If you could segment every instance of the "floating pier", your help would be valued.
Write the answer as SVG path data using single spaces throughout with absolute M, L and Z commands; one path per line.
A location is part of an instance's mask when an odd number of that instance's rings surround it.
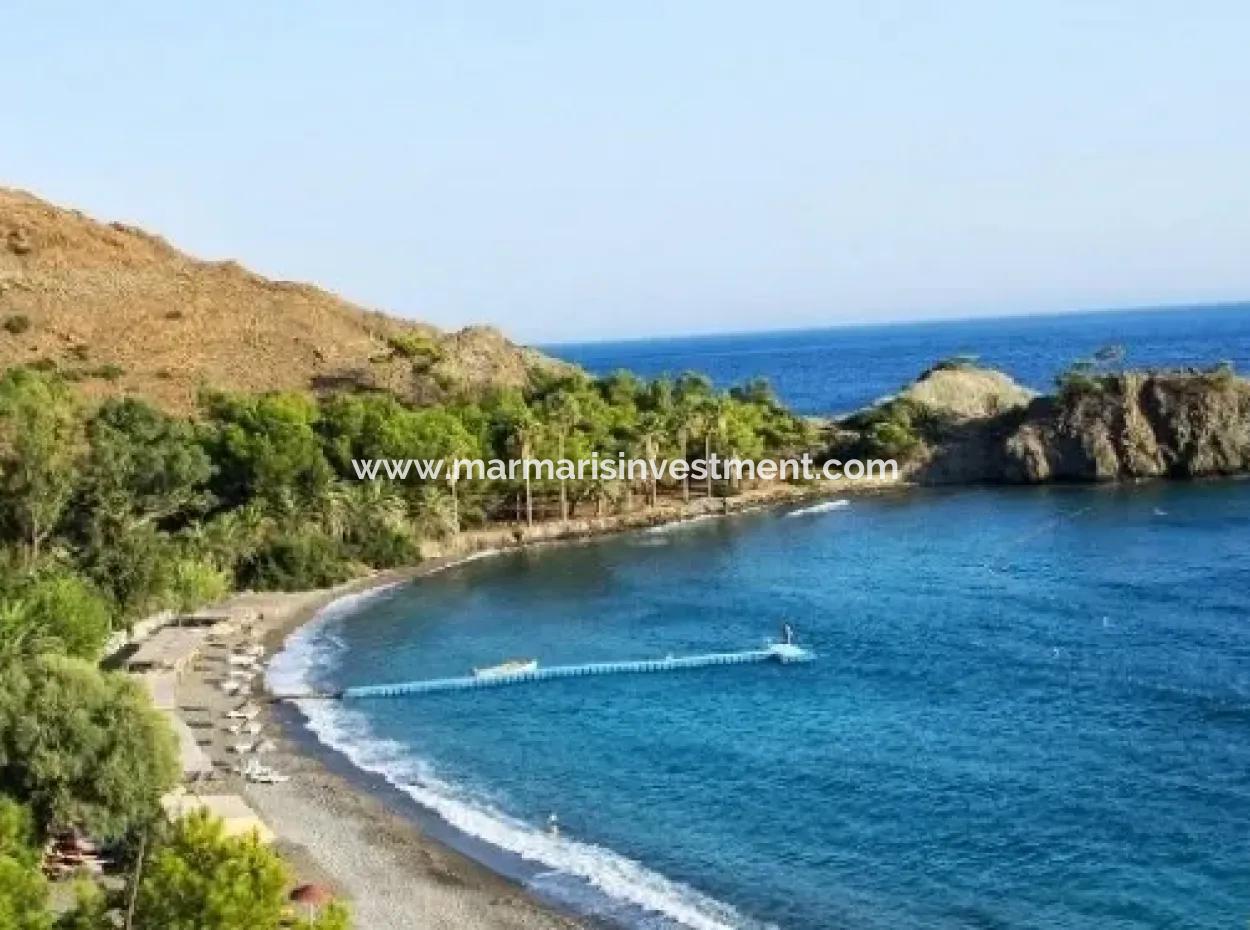
M 678 671 L 699 668 L 773 662 L 786 664 L 810 661 L 815 656 L 806 649 L 790 644 L 774 644 L 761 649 L 646 660 L 607 662 L 545 667 L 509 674 L 490 676 L 469 676 L 386 684 L 349 687 L 335 695 L 319 695 L 323 697 L 337 697 L 345 700 L 402 697 L 444 692 L 480 689 L 532 683 L 565 678 Z

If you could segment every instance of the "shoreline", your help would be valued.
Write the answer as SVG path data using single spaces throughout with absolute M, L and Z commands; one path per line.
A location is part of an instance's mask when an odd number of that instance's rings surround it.
M 220 774 L 206 793 L 238 791 L 276 835 L 274 844 L 300 881 L 324 883 L 350 905 L 357 926 L 371 930 L 408 930 L 416 926 L 438 930 L 582 930 L 601 925 L 524 885 L 526 861 L 455 829 L 374 773 L 360 767 L 308 730 L 308 720 L 298 707 L 275 698 L 264 681 L 251 694 L 261 705 L 262 733 L 276 745 L 263 761 L 291 779 L 283 784 L 254 784 L 233 773 L 242 757 L 229 751 L 229 736 L 201 742 Z M 563 524 L 539 524 L 520 533 L 517 526 L 465 533 L 415 566 L 375 573 L 329 589 L 298 592 L 243 592 L 229 598 L 228 607 L 260 613 L 256 628 L 265 670 L 290 637 L 343 598 L 368 596 L 389 586 L 410 583 L 486 555 L 516 549 L 562 545 L 694 519 L 727 516 L 792 504 L 899 489 L 859 483 L 861 487 L 784 485 L 746 491 L 736 497 L 667 502 L 652 510 Z M 211 684 L 211 669 L 198 662 L 178 686 L 179 715 L 206 710 L 218 720 L 243 698 L 226 696 Z
M 201 793 L 236 792 L 244 797 L 276 837 L 272 846 L 281 854 L 297 881 L 324 884 L 351 907 L 355 926 L 372 930 L 409 930 L 418 926 L 435 930 L 571 930 L 592 926 L 562 912 L 511 878 L 462 851 L 417 809 L 417 805 L 370 773 L 360 769 L 307 731 L 303 714 L 293 705 L 274 701 L 262 685 L 251 696 L 261 709 L 262 734 L 277 746 L 263 757 L 265 764 L 290 777 L 288 782 L 273 785 L 251 783 L 232 772 L 242 759 L 216 739 L 206 749 L 219 774 Z M 258 625 L 266 663 L 281 649 L 287 638 L 333 603 L 432 574 L 459 560 L 446 559 L 362 578 L 331 589 L 290 593 L 242 593 L 229 600 L 230 607 L 259 610 L 264 616 Z M 209 673 L 198 667 L 188 671 L 178 689 L 179 711 L 208 708 L 216 719 L 243 699 L 222 694 L 208 681 Z

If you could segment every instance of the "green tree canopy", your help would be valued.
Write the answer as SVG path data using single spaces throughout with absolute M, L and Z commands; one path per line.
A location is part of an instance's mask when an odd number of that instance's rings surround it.
M 221 822 L 204 813 L 195 813 L 171 825 L 149 858 L 137 895 L 134 924 L 135 930 L 278 930 L 288 909 L 285 892 L 290 880 L 283 862 L 255 836 L 226 837 Z M 343 908 L 331 906 L 311 921 L 297 920 L 296 927 L 305 930 L 346 930 L 348 924 Z
M 25 368 L 11 368 L 0 377 L 0 516 L 14 537 L 23 544 L 29 564 L 37 560 L 43 545 L 57 528 L 73 493 L 77 467 L 82 448 L 82 423 L 74 398 L 63 380 L 52 374 Z
M 210 450 L 218 465 L 217 485 L 220 496 L 232 503 L 241 504 L 253 499 L 286 508 L 317 499 L 332 478 L 332 470 L 324 455 L 316 429 L 320 409 L 314 397 L 296 393 L 274 393 L 257 396 L 211 396 L 206 404 L 215 429 L 210 435 Z
M 8 660 L 0 668 L 0 791 L 27 800 L 42 831 L 61 825 L 80 825 L 102 837 L 115 839 L 156 814 L 159 797 L 175 783 L 178 770 L 174 735 L 139 684 L 124 675 L 102 672 L 86 661 L 67 657 L 46 655 L 22 661 Z
M 22 805 L 7 797 L 0 797 L 0 930 L 48 930 L 53 923 L 46 908 L 47 884 L 39 870 L 39 858 L 35 843 L 30 814 Z
M 55 569 L 29 574 L 4 585 L 7 609 L 0 613 L 0 636 L 6 644 L 43 644 L 39 651 L 55 651 L 90 660 L 98 658 L 112 627 L 112 612 L 108 602 L 93 585 L 78 575 L 65 569 Z
M 203 511 L 211 501 L 206 485 L 212 473 L 212 463 L 193 426 L 188 421 L 171 418 L 135 398 L 106 400 L 88 424 L 89 451 L 84 466 L 82 515 L 94 524 L 84 529 L 129 521 L 165 523 L 175 519 L 180 524 Z

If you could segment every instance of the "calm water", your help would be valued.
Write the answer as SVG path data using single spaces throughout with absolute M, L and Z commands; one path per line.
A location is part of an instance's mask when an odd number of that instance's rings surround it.
M 521 688 L 305 708 L 312 732 L 465 832 L 511 853 L 533 889 L 629 927 L 757 928 L 1244 928 L 1250 912 L 1250 481 L 1136 487 L 969 490 L 856 500 L 839 510 L 757 513 L 569 547 L 483 559 L 372 598 L 340 604 L 294 640 L 270 673 L 275 685 L 327 687 L 462 674 L 472 666 L 525 655 L 549 664 L 755 647 L 787 616 L 821 658 L 806 667 L 747 666 L 651 676 L 572 679 Z M 1237 311 L 1190 311 L 627 344 L 566 353 L 598 369 L 709 370 L 724 382 L 762 371 L 806 411 L 848 409 L 891 389 L 936 358 L 973 351 L 1041 387 L 1069 359 L 1111 340 L 1129 345 L 1131 361 L 1188 365 L 1230 358 L 1250 370 L 1250 314 Z M 561 836 L 545 832 L 549 813 L 559 813 Z
M 1128 365 L 1207 366 L 1222 360 L 1232 360 L 1240 372 L 1250 372 L 1250 304 L 1237 307 L 1179 309 L 1164 311 L 1109 312 L 981 320 L 549 346 L 544 349 L 602 375 L 623 367 L 649 377 L 692 369 L 709 373 L 722 387 L 765 375 L 795 409 L 804 414 L 828 414 L 852 411 L 899 389 L 939 359 L 961 354 L 976 355 L 983 363 L 1006 371 L 1025 384 L 1039 390 L 1050 389 L 1057 373 L 1109 343 L 1126 347 Z
M 522 654 L 555 663 L 755 646 L 786 615 L 821 658 L 803 667 L 749 666 L 653 676 L 577 679 L 510 689 L 311 708 L 314 730 L 466 830 L 545 864 L 535 887 L 640 925 L 709 927 L 772 924 L 787 928 L 1078 927 L 1243 927 L 1250 914 L 1250 622 L 1250 481 L 1137 489 L 981 490 L 863 501 L 826 513 L 751 515 L 538 553 L 481 560 L 364 604 L 350 622 L 332 618 L 285 657 L 316 662 L 313 681 L 328 686 L 459 674 L 472 665 Z M 544 837 L 541 825 L 557 811 L 566 837 Z M 604 903 L 592 884 L 651 911 Z

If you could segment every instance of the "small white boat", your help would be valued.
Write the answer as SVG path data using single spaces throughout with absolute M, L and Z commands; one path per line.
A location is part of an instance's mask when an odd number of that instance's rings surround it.
M 480 679 L 493 679 L 513 676 L 536 671 L 538 667 L 537 659 L 512 659 L 497 665 L 473 669 L 473 677 Z

